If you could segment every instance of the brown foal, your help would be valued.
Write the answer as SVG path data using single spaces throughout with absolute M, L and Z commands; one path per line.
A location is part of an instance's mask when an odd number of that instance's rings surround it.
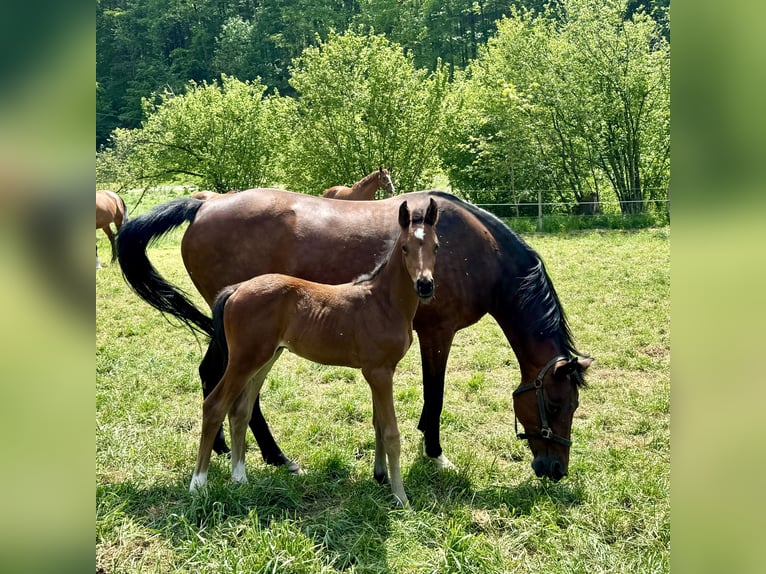
M 376 437 L 374 474 L 379 483 L 388 479 L 387 462 L 390 469 L 391 488 L 398 504 L 408 505 L 400 470 L 400 437 L 393 401 L 393 378 L 396 367 L 412 343 L 412 321 L 420 301 L 429 302 L 434 295 L 434 270 L 438 241 L 435 226 L 438 216 L 437 203 L 430 197 L 427 209 L 410 212 L 406 201 L 401 204 L 398 218 L 401 231 L 389 255 L 375 270 L 351 283 L 328 285 L 279 274 L 261 275 L 222 290 L 213 306 L 214 337 L 223 350 L 228 348 L 228 364 L 220 382 L 204 402 L 200 449 L 190 487 L 192 493 L 206 484 L 208 467 L 216 434 L 225 416 L 229 415 L 232 447 L 232 481 L 246 483 L 245 460 L 245 436 L 252 410 L 266 376 L 283 349 L 318 363 L 360 368 L 372 391 L 374 428 Z

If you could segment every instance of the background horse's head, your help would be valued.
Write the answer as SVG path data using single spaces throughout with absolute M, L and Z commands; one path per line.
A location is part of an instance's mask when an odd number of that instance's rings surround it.
M 426 302 L 431 300 L 435 292 L 433 273 L 439 246 L 435 225 L 438 218 L 438 208 L 435 199 L 431 198 L 424 215 L 421 209 L 410 213 L 406 200 L 401 204 L 399 212 L 399 223 L 402 229 L 401 249 L 403 254 L 405 266 L 413 282 L 415 290 L 422 301 Z
M 394 195 L 395 191 L 395 188 L 393 183 L 388 169 L 385 169 L 380 166 L 378 172 L 378 187 L 384 191 L 383 197 L 388 198 Z
M 514 409 L 515 415 L 524 427 L 525 433 L 518 433 L 518 438 L 527 439 L 533 455 L 532 467 L 538 477 L 545 476 L 556 482 L 567 475 L 571 443 L 570 435 L 574 413 L 579 403 L 579 388 L 585 385 L 583 374 L 592 362 L 592 358 L 558 356 L 550 361 L 538 374 L 534 382 L 520 385 L 513 393 Z

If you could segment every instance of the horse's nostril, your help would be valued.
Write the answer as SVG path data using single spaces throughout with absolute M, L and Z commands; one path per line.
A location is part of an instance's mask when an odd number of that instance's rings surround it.
M 560 462 L 555 461 L 551 464 L 550 473 L 550 478 L 557 482 L 563 478 L 567 474 Z
M 419 278 L 416 283 L 416 287 L 417 293 L 421 296 L 429 296 L 433 293 L 434 287 L 433 281 L 428 279 L 423 278 Z

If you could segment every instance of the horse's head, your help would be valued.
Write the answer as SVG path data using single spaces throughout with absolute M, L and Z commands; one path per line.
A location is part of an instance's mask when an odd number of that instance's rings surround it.
M 570 438 L 574 412 L 578 408 L 579 388 L 585 385 L 583 375 L 594 359 L 586 357 L 571 357 L 558 356 L 550 361 L 538 374 L 533 383 L 523 384 L 514 391 L 513 396 L 515 415 L 524 427 L 525 433 L 517 433 L 518 438 L 527 440 L 533 455 L 532 467 L 538 477 L 545 476 L 556 482 L 567 475 L 571 442 Z
M 394 195 L 395 189 L 388 169 L 384 169 L 381 165 L 378 172 L 378 187 L 384 190 L 383 198 L 388 198 Z
M 399 212 L 399 223 L 402 229 L 401 247 L 406 268 L 413 282 L 414 287 L 421 301 L 427 302 L 434 296 L 435 288 L 433 275 L 439 243 L 435 228 L 438 217 L 438 208 L 434 199 L 430 198 L 428 207 L 423 215 L 422 210 L 416 210 L 411 214 L 406 201 L 401 204 Z

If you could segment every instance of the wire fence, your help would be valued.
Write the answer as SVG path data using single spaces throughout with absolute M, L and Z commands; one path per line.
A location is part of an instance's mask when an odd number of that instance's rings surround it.
M 620 220 L 632 226 L 646 220 L 645 224 L 655 224 L 668 223 L 670 218 L 670 198 L 626 200 L 609 199 L 603 200 L 593 194 L 589 196 L 589 201 L 542 201 L 543 193 L 551 190 L 499 191 L 472 190 L 456 192 L 472 203 L 504 219 L 523 220 L 536 223 L 537 231 L 546 229 L 546 222 L 564 219 L 581 218 L 592 220 L 587 224 L 580 225 L 584 227 L 596 226 L 600 221 L 610 227 L 620 224 Z M 537 196 L 537 201 L 519 201 L 520 197 L 529 197 L 533 191 Z

